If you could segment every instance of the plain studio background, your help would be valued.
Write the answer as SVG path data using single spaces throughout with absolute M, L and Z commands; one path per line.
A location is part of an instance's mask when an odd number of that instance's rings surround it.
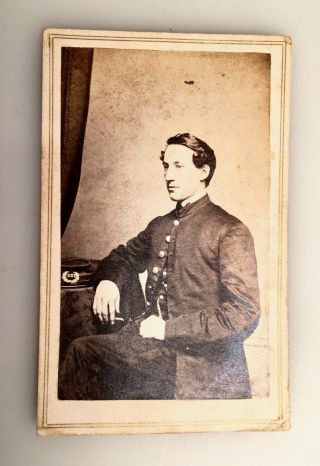
M 318 45 L 319 6 L 315 0 L 293 3 L 289 1 L 261 3 L 250 0 L 221 2 L 180 0 L 170 1 L 138 0 L 134 3 L 121 0 L 81 2 L 72 0 L 48 2 L 14 0 L 1 3 L 1 47 L 2 51 L 1 96 L 1 212 L 3 216 L 1 250 L 2 289 L 1 296 L 1 434 L 0 463 L 4 466 L 30 465 L 34 466 L 93 465 L 180 465 L 216 464 L 220 466 L 241 465 L 299 465 L 314 466 L 319 464 L 319 343 L 318 330 L 320 322 L 316 293 L 319 285 L 319 218 L 318 211 L 319 187 L 318 176 L 320 165 L 318 156 L 319 122 L 318 110 L 320 69 Z M 41 34 L 44 27 L 189 32 L 228 33 L 289 34 L 293 39 L 293 79 L 291 119 L 289 257 L 289 299 L 292 431 L 284 433 L 245 433 L 110 437 L 37 438 L 35 434 L 35 416 L 37 367 L 39 228 L 41 85 Z M 229 203 L 222 188 L 224 168 L 221 157 L 221 144 L 213 143 L 220 165 L 217 172 L 214 200 L 237 215 L 236 206 Z M 152 157 L 157 157 L 158 144 L 152 143 Z M 159 188 L 164 199 L 166 195 L 159 173 Z M 249 210 L 241 212 L 241 218 L 248 223 Z M 124 239 L 137 231 L 127 231 Z M 153 210 L 148 212 L 148 219 L 154 216 Z
M 74 208 L 62 241 L 62 256 L 101 259 L 120 243 L 124 244 L 143 230 L 153 218 L 171 211 L 175 205 L 169 198 L 165 185 L 162 166 L 159 157 L 168 137 L 179 132 L 190 132 L 207 142 L 216 152 L 217 168 L 208 190 L 211 199 L 244 222 L 253 233 L 257 257 L 262 315 L 257 331 L 245 344 L 254 396 L 267 396 L 269 392 L 268 377 L 268 290 L 268 254 L 269 188 L 269 125 L 270 57 L 266 54 L 174 52 L 99 49 L 94 50 L 88 119 L 85 137 L 80 184 Z

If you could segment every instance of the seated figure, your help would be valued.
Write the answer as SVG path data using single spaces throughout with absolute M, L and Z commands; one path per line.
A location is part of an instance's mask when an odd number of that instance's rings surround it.
M 141 233 L 124 245 L 120 245 L 101 261 L 94 278 L 95 294 L 92 310 L 100 321 L 113 324 L 124 317 L 122 306 L 124 301 L 131 306 L 125 325 L 116 333 L 78 338 L 69 345 L 59 376 L 59 398 L 64 399 L 96 400 L 101 399 L 232 399 L 251 397 L 250 382 L 243 345 L 244 341 L 255 329 L 258 323 L 260 312 L 256 262 L 253 240 L 248 228 L 239 220 L 209 200 L 206 189 L 215 171 L 216 163 L 214 152 L 203 140 L 184 132 L 170 138 L 160 156 L 169 197 L 178 204 L 169 214 L 154 218 Z M 132 277 L 147 270 L 146 301 L 143 305 L 139 292 L 131 298 L 127 291 Z

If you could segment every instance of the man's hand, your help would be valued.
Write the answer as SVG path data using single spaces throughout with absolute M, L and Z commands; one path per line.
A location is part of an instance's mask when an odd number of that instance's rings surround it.
M 150 315 L 147 319 L 143 320 L 140 326 L 140 335 L 145 338 L 155 338 L 160 340 L 164 340 L 165 334 L 165 321 L 161 318 L 154 315 Z
M 96 290 L 93 305 L 93 313 L 99 318 L 101 322 L 109 322 L 113 325 L 115 321 L 115 314 L 120 312 L 119 305 L 120 307 L 120 295 L 119 290 L 117 286 L 114 282 L 107 280 L 102 280 L 99 284 Z

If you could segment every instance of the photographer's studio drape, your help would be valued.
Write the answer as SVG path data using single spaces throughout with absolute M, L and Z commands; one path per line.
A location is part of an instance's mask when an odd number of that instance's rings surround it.
M 81 172 L 82 155 L 89 103 L 90 86 L 93 56 L 93 49 L 87 48 L 77 48 L 69 47 L 62 49 L 61 76 L 61 237 L 63 234 L 69 221 L 75 201 L 79 184 Z

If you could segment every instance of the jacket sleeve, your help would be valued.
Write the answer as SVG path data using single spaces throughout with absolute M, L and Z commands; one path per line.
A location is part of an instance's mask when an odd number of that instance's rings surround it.
M 190 310 L 180 316 L 170 319 L 166 323 L 165 340 L 183 344 L 193 344 L 220 340 L 231 337 L 238 336 L 244 338 L 250 335 L 257 325 L 260 313 L 259 295 L 256 260 L 253 239 L 247 227 L 239 221 L 229 228 L 220 240 L 219 261 L 220 281 L 219 285 L 221 297 L 221 306 L 214 308 L 194 311 Z
M 102 280 L 109 280 L 114 282 L 118 287 L 121 293 L 128 283 L 133 272 L 141 273 L 146 269 L 150 250 L 150 233 L 152 222 L 150 222 L 146 229 L 140 233 L 134 238 L 129 240 L 126 246 L 121 245 L 111 251 L 109 255 L 103 259 L 101 261 L 94 275 L 93 282 L 94 290 Z

